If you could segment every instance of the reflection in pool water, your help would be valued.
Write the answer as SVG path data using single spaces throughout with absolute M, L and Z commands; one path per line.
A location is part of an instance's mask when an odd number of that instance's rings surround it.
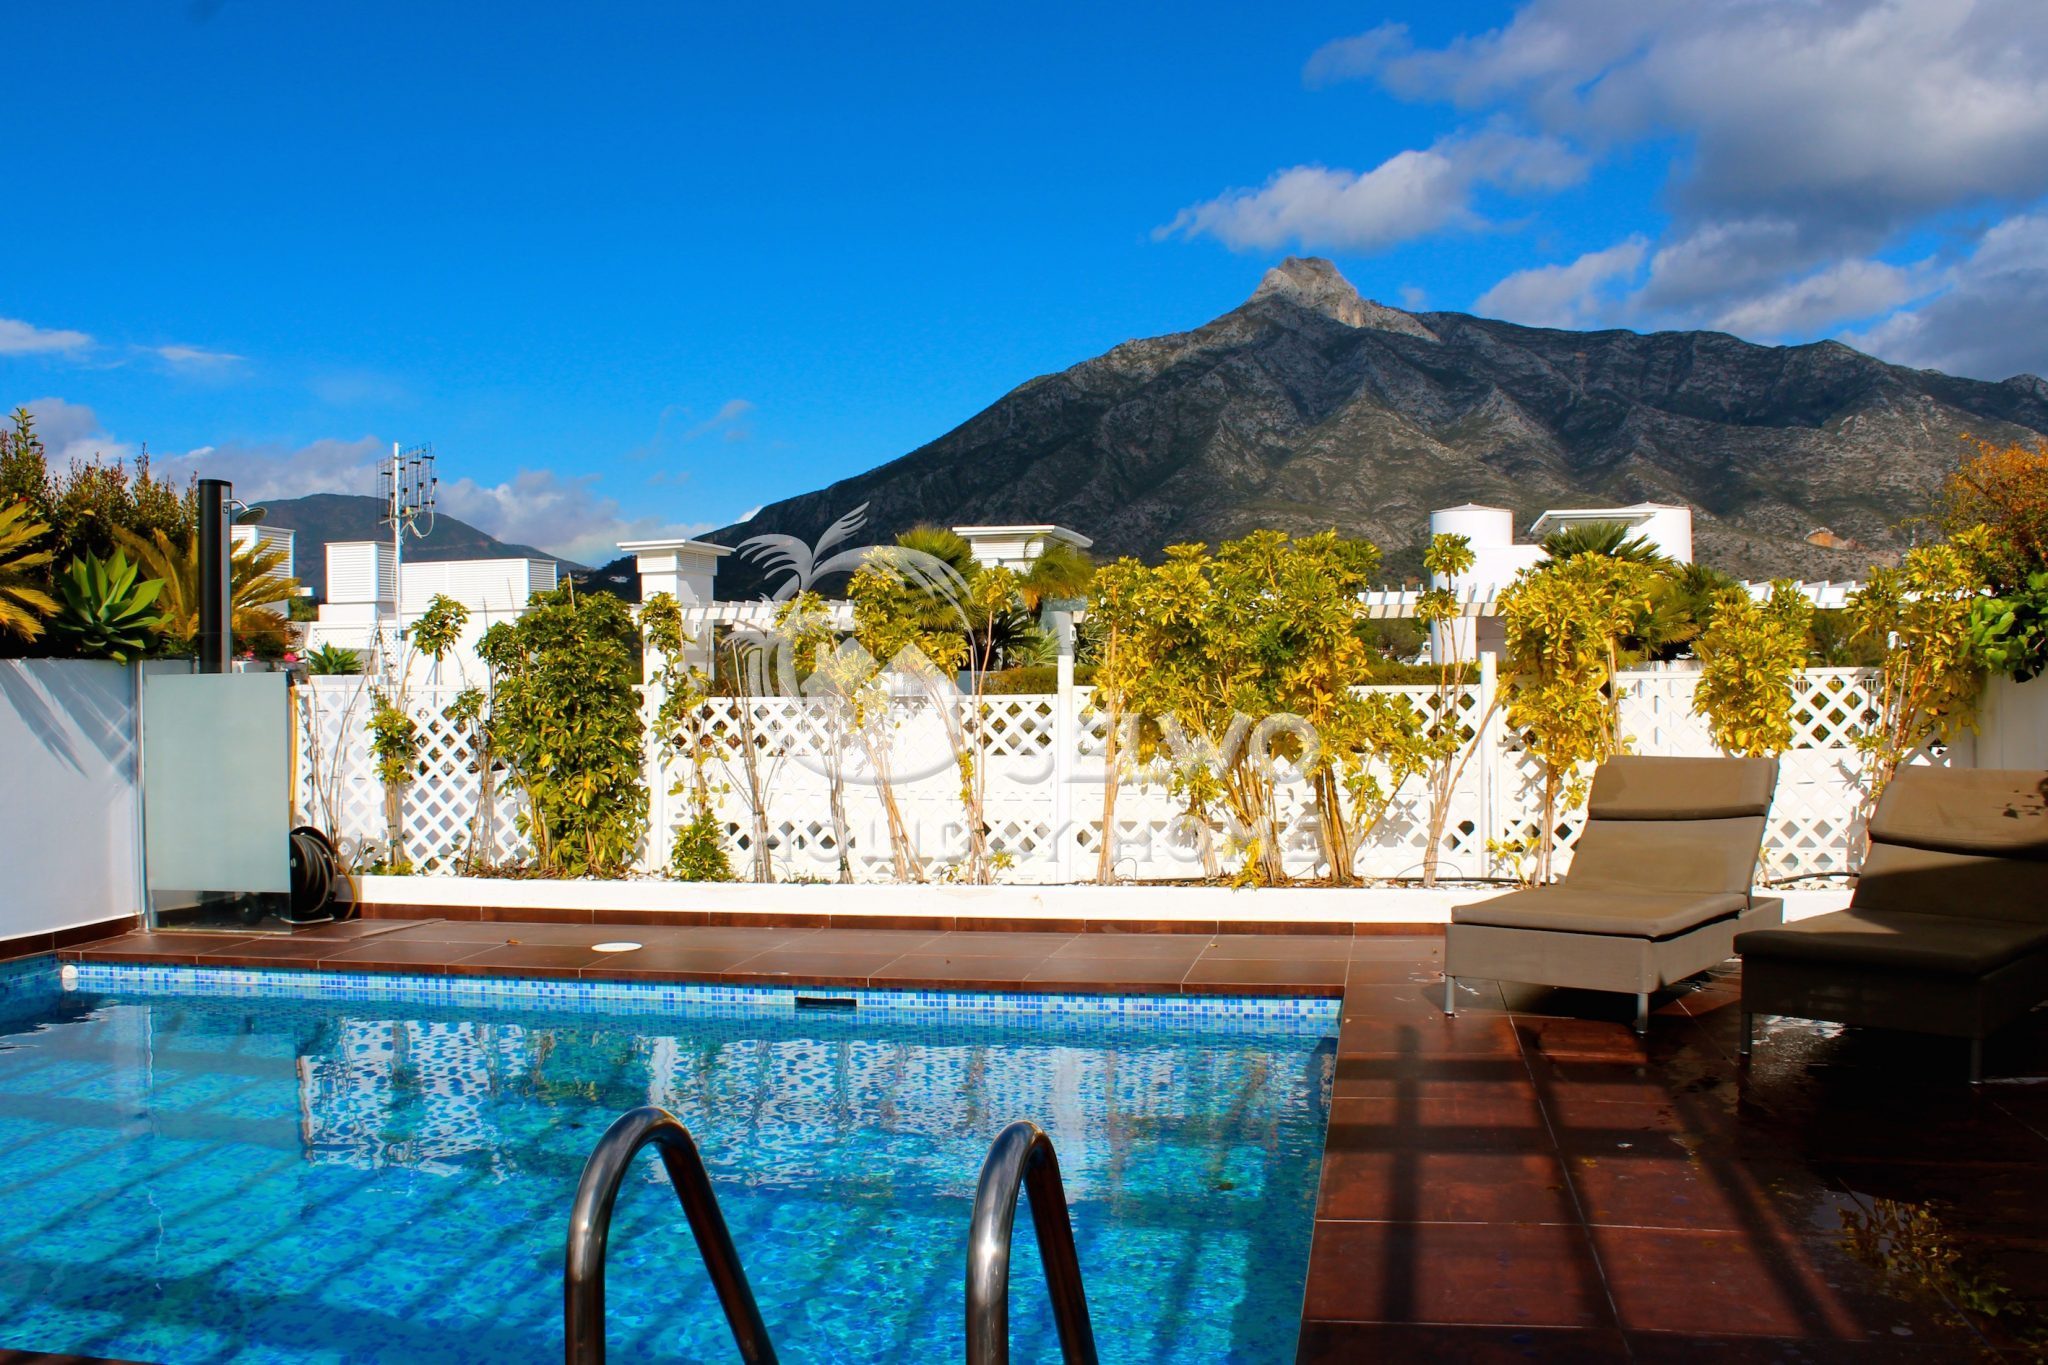
M 1105 1360 L 1285 1361 L 1294 1351 L 1336 1024 L 993 1018 L 942 1012 L 819 1014 L 773 1004 L 575 1014 L 381 1001 L 200 998 L 119 990 L 21 996 L 0 1020 L 0 1135 L 10 1220 L 0 1232 L 0 1345 L 164 1361 L 534 1361 L 560 1358 L 560 1242 L 574 1183 L 591 1145 L 617 1112 L 650 1101 L 673 1110 L 698 1137 L 775 1341 L 786 1361 L 958 1359 L 967 1203 L 989 1139 L 1011 1118 L 1035 1118 L 1057 1141 Z M 623 1195 L 611 1245 L 609 1339 L 619 1359 L 722 1360 L 732 1350 L 681 1215 L 650 1153 Z M 1019 1218 L 1013 1323 L 1019 1361 L 1058 1357 L 1026 1216 Z

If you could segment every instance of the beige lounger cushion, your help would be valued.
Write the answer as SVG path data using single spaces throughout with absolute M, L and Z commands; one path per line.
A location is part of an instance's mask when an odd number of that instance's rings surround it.
M 2022 770 L 1907 768 L 1899 770 L 1887 786 L 1869 827 L 1873 843 L 2036 861 L 2048 860 L 2048 798 L 2042 773 Z
M 1693 821 L 1765 816 L 1771 804 L 1777 773 L 1776 759 L 1685 758 L 1620 755 L 1609 759 L 1598 767 L 1589 795 L 1588 814 L 1592 820 Z
M 1884 911 L 1851 908 L 1775 928 L 1738 934 L 1735 947 L 1745 958 L 1797 960 L 1949 975 L 1975 976 L 1988 973 L 2027 954 L 2048 949 L 2048 924 Z
M 1653 939 L 1667 938 L 1719 919 L 1734 916 L 1748 907 L 1749 897 L 1739 893 L 1666 893 L 1635 891 L 1581 890 L 1575 885 L 1560 884 L 1521 891 L 1453 909 L 1453 923 Z

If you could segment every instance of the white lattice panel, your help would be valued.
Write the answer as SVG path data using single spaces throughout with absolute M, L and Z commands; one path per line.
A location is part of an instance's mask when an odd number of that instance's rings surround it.
M 1103 840 L 1105 722 L 1086 688 L 1069 696 L 1031 695 L 958 700 L 951 722 L 927 699 L 897 699 L 860 729 L 844 705 L 822 698 L 714 698 L 698 708 L 695 733 L 709 756 L 705 771 L 738 874 L 750 877 L 762 829 L 776 880 L 837 880 L 843 859 L 853 880 L 886 882 L 897 874 L 875 760 L 879 757 L 924 876 L 956 876 L 969 848 L 953 734 L 978 735 L 989 847 L 1002 858 L 1002 880 L 1043 883 L 1093 878 Z M 1785 755 L 1765 847 L 1765 872 L 1773 878 L 1846 871 L 1861 797 L 1862 756 L 1853 743 L 1875 715 L 1867 672 L 1816 668 L 1799 676 L 1793 748 Z M 1535 843 L 1542 819 L 1540 767 L 1506 727 L 1487 687 L 1474 685 L 1456 696 L 1461 725 L 1477 744 L 1453 792 L 1440 860 L 1440 875 L 1453 878 L 1513 873 L 1488 847 L 1490 841 Z M 383 794 L 368 747 L 368 699 L 360 679 L 317 679 L 301 690 L 298 787 L 301 816 L 374 853 L 385 841 Z M 422 871 L 453 871 L 473 836 L 479 781 L 468 740 L 442 713 L 456 689 L 422 689 L 408 700 L 421 732 L 424 773 L 407 788 L 404 811 L 405 855 Z M 1158 764 L 1140 771 L 1127 761 L 1116 797 L 1113 867 L 1123 880 L 1177 879 L 1205 875 L 1205 845 L 1224 872 L 1234 867 L 1241 836 L 1217 816 L 1206 830 L 1191 823 Z M 1691 710 L 1697 673 L 1657 670 L 1622 675 L 1620 724 L 1633 752 L 1652 754 L 1714 753 L 1706 724 Z M 1408 781 L 1358 852 L 1357 871 L 1368 877 L 1411 877 L 1421 870 L 1428 829 L 1428 796 L 1420 779 Z M 647 870 L 665 868 L 675 831 L 690 819 L 692 767 L 686 754 L 667 754 L 650 738 L 651 832 L 642 856 Z M 1279 843 L 1291 874 L 1326 874 L 1307 784 L 1291 783 L 1278 790 Z M 496 861 L 517 861 L 528 853 L 515 824 L 516 797 L 500 778 L 493 822 Z M 1561 810 L 1554 826 L 1560 871 L 1566 865 L 1584 813 Z M 1430 687 L 1379 688 L 1419 708 L 1435 704 Z M 759 786 L 765 807 L 757 821 L 749 787 Z M 753 753 L 756 782 L 750 785 L 742 755 Z M 835 771 L 842 791 L 837 820 L 832 797 Z M 1957 754 L 1933 753 L 1917 761 L 1958 761 Z

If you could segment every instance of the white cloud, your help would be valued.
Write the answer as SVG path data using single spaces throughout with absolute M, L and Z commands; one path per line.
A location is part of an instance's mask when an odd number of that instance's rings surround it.
M 2019 374 L 2048 375 L 2048 254 L 2048 212 L 2011 217 L 1986 233 L 1971 256 L 1949 268 L 1939 280 L 1940 290 L 1925 303 L 1895 313 L 1863 331 L 1843 334 L 1844 341 L 1893 362 L 1998 381 Z
M 1377 250 L 1445 228 L 1482 225 L 1472 201 L 1480 189 L 1495 187 L 1521 192 L 1559 189 L 1581 178 L 1585 163 L 1558 139 L 1525 137 L 1493 128 L 1443 139 L 1428 149 L 1403 151 L 1365 172 L 1302 165 L 1278 172 L 1260 189 L 1239 188 L 1180 211 L 1171 222 L 1154 231 L 1154 237 L 1210 235 L 1234 249 L 1273 249 L 1291 244 L 1341 250 Z
M 626 516 L 617 500 L 599 492 L 595 475 L 566 477 L 549 470 L 521 470 L 513 479 L 493 484 L 466 477 L 444 480 L 440 486 L 439 509 L 502 540 L 531 545 L 591 565 L 616 558 L 618 541 L 698 534 L 714 528 L 714 524 L 677 524 L 658 516 Z M 155 473 L 178 482 L 201 476 L 231 480 L 238 498 L 253 505 L 316 493 L 375 494 L 379 462 L 389 453 L 389 442 L 371 434 L 353 440 L 325 439 L 298 446 L 229 443 L 173 453 L 151 452 Z M 129 460 L 138 448 L 109 435 L 91 407 L 52 397 L 27 403 L 53 462 Z
M 0 355 L 18 355 L 77 352 L 91 345 L 93 339 L 87 334 L 74 330 L 41 328 L 27 322 L 8 318 L 0 318 Z
M 185 345 L 174 344 L 147 348 L 152 353 L 175 367 L 212 370 L 242 361 L 246 358 L 236 354 Z
M 712 416 L 692 426 L 682 434 L 681 441 L 692 441 L 717 431 L 725 441 L 735 442 L 747 439 L 752 434 L 743 423 L 744 419 L 755 410 L 755 404 L 745 399 L 736 398 L 725 401 Z
M 1584 254 L 1571 263 L 1526 269 L 1507 276 L 1479 298 L 1473 307 L 1480 314 L 1534 326 L 1562 328 L 1582 327 L 1597 320 L 1611 305 L 1610 286 L 1631 279 L 1641 268 L 1649 247 L 1642 236 L 1633 236 L 1612 247 Z
M 491 485 L 465 478 L 441 484 L 441 508 L 449 514 L 478 526 L 501 539 L 534 545 L 585 564 L 601 564 L 619 556 L 619 541 L 699 534 L 715 528 L 715 523 L 677 524 L 658 517 L 625 517 L 617 500 L 597 492 L 595 475 L 564 477 L 548 470 L 522 470 L 510 480 Z
M 1669 158 L 1664 204 L 1670 226 L 1652 246 L 1646 278 L 1629 294 L 1599 271 L 1604 252 L 1505 279 L 1480 299 L 1480 308 L 1558 321 L 1722 327 L 1765 339 L 1814 337 L 1895 309 L 1911 310 L 1863 333 L 1917 356 L 1963 357 L 1978 370 L 2039 353 L 2023 339 L 2040 328 L 2016 308 L 2026 294 L 1972 296 L 1967 281 L 1988 275 L 1996 228 L 1952 283 L 1923 256 L 1927 237 L 1953 237 L 1958 223 L 2038 216 L 2048 190 L 2048 29 L 2041 0 L 1520 0 L 1507 24 L 1434 46 L 1418 46 L 1404 25 L 1388 25 L 1328 44 L 1310 57 L 1302 73 L 1310 86 L 1364 78 L 1405 99 L 1443 102 L 1466 115 L 1465 128 L 1548 140 L 1592 161 L 1641 148 Z M 1948 318 L 1968 298 L 2004 317 L 2003 340 L 1962 344 Z
M 63 470 L 73 464 L 123 462 L 137 454 L 137 447 L 115 440 L 106 434 L 92 408 L 53 396 L 35 399 L 23 404 L 35 420 L 36 435 L 44 442 L 46 462 L 54 469 Z
M 1803 336 L 1849 319 L 1865 318 L 1893 309 L 1925 291 L 1928 270 L 1865 259 L 1849 259 L 1732 305 L 1713 319 L 1716 328 L 1755 338 Z
M 1675 185 L 1678 202 L 1697 218 L 1781 212 L 1885 228 L 1963 201 L 2023 203 L 2048 191 L 2048 27 L 2036 0 L 1530 0 L 1501 28 L 1433 49 L 1414 49 L 1401 29 L 1387 28 L 1326 48 L 1309 62 L 1310 77 L 1367 76 L 1406 97 L 1444 99 L 1466 108 L 1503 110 L 1550 134 L 1609 144 L 1676 136 L 1690 144 Z

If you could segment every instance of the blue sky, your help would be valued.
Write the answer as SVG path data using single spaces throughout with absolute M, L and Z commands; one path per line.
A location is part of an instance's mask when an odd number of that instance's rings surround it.
M 1235 305 L 1289 251 L 1330 255 L 1365 293 L 1402 306 L 1472 310 L 1550 326 L 1717 326 L 1769 342 L 1841 336 L 1889 358 L 1994 378 L 2048 367 L 2048 43 L 2037 0 L 1530 0 L 1514 3 L 805 8 L 82 1 L 0 14 L 11 66 L 4 146 L 13 195 L 0 224 L 0 404 L 32 403 L 52 444 L 67 454 L 151 452 L 175 468 L 226 474 L 250 496 L 368 490 L 372 452 L 393 440 L 435 442 L 452 511 L 498 534 L 590 559 L 619 537 L 704 528 L 915 449 L 1023 381 L 1135 337 L 1191 327 Z

